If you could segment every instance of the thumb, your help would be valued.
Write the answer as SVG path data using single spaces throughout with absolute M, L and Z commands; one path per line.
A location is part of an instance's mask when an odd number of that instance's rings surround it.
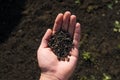
M 50 38 L 52 35 L 52 30 L 51 29 L 47 29 L 46 33 L 45 34 L 42 39 L 40 47 L 44 47 L 44 48 L 48 46 L 48 42 Z

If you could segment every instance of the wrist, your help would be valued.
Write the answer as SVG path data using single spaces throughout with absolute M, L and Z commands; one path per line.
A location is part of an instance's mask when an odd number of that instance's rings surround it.
M 62 80 L 53 75 L 41 73 L 40 80 Z

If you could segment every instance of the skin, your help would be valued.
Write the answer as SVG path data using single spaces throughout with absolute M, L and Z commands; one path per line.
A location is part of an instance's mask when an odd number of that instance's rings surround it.
M 48 29 L 43 37 L 39 48 L 38 49 L 37 55 L 39 67 L 41 68 L 41 73 L 40 80 L 68 80 L 71 75 L 73 72 L 76 66 L 76 65 L 78 58 L 78 52 L 79 54 L 78 50 L 80 38 L 80 23 L 76 23 L 76 16 L 74 15 L 70 15 L 72 14 L 68 11 L 67 10 L 64 14 L 60 13 L 57 16 L 54 23 L 53 29 Z M 69 61 L 59 61 L 57 58 L 57 57 L 48 46 L 48 42 L 50 38 L 53 34 L 61 29 L 61 28 L 66 31 L 68 31 L 71 36 L 73 39 L 73 43 L 74 47 L 71 50 L 69 54 L 72 55 L 67 57 L 69 57 Z

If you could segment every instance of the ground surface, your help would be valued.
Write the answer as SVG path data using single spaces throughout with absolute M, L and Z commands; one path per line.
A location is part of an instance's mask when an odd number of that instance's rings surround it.
M 82 34 L 81 38 L 80 47 L 79 49 L 80 53 L 78 62 L 77 67 L 74 74 L 71 76 L 70 80 L 102 80 L 106 77 L 104 76 L 111 77 L 111 80 L 120 80 L 120 34 L 119 32 L 115 32 L 113 31 L 114 25 L 115 20 L 116 20 L 120 21 L 120 1 L 118 0 L 118 3 L 115 3 L 116 0 L 81 0 L 82 2 L 78 4 L 75 3 L 75 0 L 42 0 L 10 0 L 4 1 L 6 0 L 0 0 L 0 80 L 39 80 L 40 70 L 38 67 L 36 56 L 36 52 L 41 40 L 41 39 L 47 28 L 52 28 L 56 15 L 61 12 L 65 12 L 67 10 L 71 11 L 71 12 L 77 16 L 77 20 L 81 23 L 82 30 Z M 83 54 L 88 54 L 87 58 L 84 57 L 87 57 Z

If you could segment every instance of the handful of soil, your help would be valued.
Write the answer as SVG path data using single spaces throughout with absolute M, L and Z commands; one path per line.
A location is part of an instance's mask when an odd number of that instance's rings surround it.
M 68 56 L 70 51 L 73 46 L 72 41 L 72 39 L 69 33 L 65 31 L 61 30 L 57 32 L 52 36 L 51 37 L 49 41 L 48 45 L 52 50 L 58 58 L 59 59 L 61 59 L 62 57 L 62 59 Z

